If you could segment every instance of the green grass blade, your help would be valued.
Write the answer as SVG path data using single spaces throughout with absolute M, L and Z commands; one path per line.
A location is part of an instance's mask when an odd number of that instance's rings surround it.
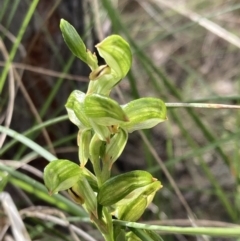
M 57 157 L 56 157 L 46 150 L 39 145 L 34 142 L 28 138 L 17 132 L 13 130 L 7 128 L 3 126 L 0 126 L 0 132 L 4 133 L 8 135 L 22 143 L 26 146 L 30 148 L 36 152 L 37 153 L 44 158 L 49 161 L 52 161 L 57 159 Z
M 33 127 L 26 131 L 21 134 L 24 136 L 28 136 L 36 132 L 37 131 L 41 130 L 42 128 L 50 126 L 63 121 L 68 120 L 68 116 L 66 115 L 65 115 L 47 121 Z M 18 140 L 16 139 L 14 139 L 10 141 L 0 149 L 0 156 L 2 155 L 12 147 L 14 146 L 14 144 L 18 143 Z
M 20 43 L 28 25 L 35 10 L 39 0 L 33 0 L 26 14 L 20 29 L 17 36 L 16 40 L 10 52 L 9 57 L 4 68 L 0 78 L 0 94 L 1 94 L 6 78 L 10 65 L 14 58 Z

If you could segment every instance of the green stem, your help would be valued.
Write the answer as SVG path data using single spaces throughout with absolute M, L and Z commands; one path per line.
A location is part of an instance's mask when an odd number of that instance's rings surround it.
M 94 223 L 103 236 L 105 240 L 106 241 L 114 241 L 113 234 L 113 229 L 112 218 L 109 212 L 105 206 L 102 211 L 103 211 L 105 218 L 105 220 L 96 218 L 95 216 L 92 216 L 91 219 Z
M 103 236 L 105 234 L 107 233 L 107 226 L 106 224 L 103 220 L 97 219 L 94 215 L 90 217 L 90 218 L 95 225 Z
M 103 235 L 105 239 L 105 241 L 114 241 L 114 238 L 110 235 L 103 234 Z
M 103 207 L 103 213 L 106 219 L 106 221 L 108 229 L 108 233 L 103 235 L 105 236 L 104 237 L 106 241 L 114 241 L 113 234 L 113 228 L 112 217 L 107 207 Z

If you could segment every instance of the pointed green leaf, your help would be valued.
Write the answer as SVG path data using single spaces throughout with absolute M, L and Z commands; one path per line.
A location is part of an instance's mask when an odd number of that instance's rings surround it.
M 44 181 L 47 188 L 48 189 L 50 194 L 54 194 L 59 192 L 60 191 L 68 189 L 71 187 L 78 181 L 82 174 L 82 171 L 80 167 L 76 164 L 68 160 L 64 160 L 60 159 L 51 162 L 45 167 L 44 172 Z
M 120 208 L 118 208 L 115 214 L 119 220 L 128 221 L 134 222 L 138 220 L 142 215 L 147 207 L 147 201 L 145 196 L 139 195 L 138 197 L 133 200 L 132 200 Z
M 89 148 L 90 159 L 92 162 L 97 161 L 99 162 L 100 161 L 99 158 L 102 157 L 105 151 L 105 146 L 106 142 L 103 141 L 98 137 L 99 136 L 95 133 L 92 138 L 90 143 Z
M 78 90 L 74 90 L 70 95 L 65 106 L 68 113 L 69 118 L 71 122 L 78 126 L 80 128 L 87 128 L 91 127 L 87 116 L 85 115 L 84 110 L 84 101 L 86 94 Z
M 166 108 L 165 104 L 162 100 L 155 98 L 139 98 L 141 99 L 134 100 L 123 106 L 122 107 L 129 119 L 129 122 L 122 123 L 120 127 L 126 128 L 128 132 L 132 132 L 136 130 L 152 128 L 153 127 L 159 123 L 164 121 L 167 119 L 166 112 Z
M 128 121 L 128 118 L 118 103 L 109 97 L 103 95 L 97 94 L 90 94 L 92 95 L 88 95 L 85 97 L 84 106 L 84 111 L 87 117 L 91 118 L 100 125 L 109 126 L 118 124 L 123 122 Z
M 143 187 L 155 181 L 155 180 L 150 173 L 146 172 L 147 171 L 135 170 L 137 171 L 133 171 L 118 175 L 109 179 L 100 187 L 98 195 L 98 201 L 101 205 L 106 206 L 112 205 L 118 202 L 125 197 L 130 193 L 136 189 L 142 187 Z
M 134 195 L 131 193 L 127 196 L 125 202 L 121 202 L 117 203 L 117 207 L 115 215 L 121 220 L 134 222 L 135 221 L 136 221 L 141 217 L 145 210 L 152 200 L 155 194 L 162 186 L 160 182 L 158 181 L 154 181 L 154 182 L 139 188 L 133 191 Z
M 124 77 L 125 77 L 131 66 L 132 62 L 132 54 L 129 45 L 121 36 L 117 35 L 111 35 L 103 40 L 102 42 L 96 45 L 96 49 L 97 48 L 100 55 L 105 61 L 110 68 L 114 71 L 116 77 L 117 76 L 118 77 L 118 81 Z
M 89 158 L 89 147 L 92 135 L 92 133 L 91 129 L 80 129 L 78 133 L 78 137 L 79 155 L 79 160 L 82 168 L 83 167 L 86 165 L 86 164 Z
M 86 47 L 81 38 L 73 26 L 65 20 L 63 19 L 61 19 L 60 24 L 60 28 L 64 39 L 67 45 L 73 54 L 79 58 L 84 62 L 87 63 L 88 59 L 87 51 Z
M 122 153 L 124 149 L 128 139 L 128 133 L 124 130 L 120 128 L 119 128 L 118 132 L 111 138 L 110 143 L 107 143 L 106 148 L 105 155 L 103 156 L 103 160 L 104 162 L 108 162 L 110 166 L 115 162 Z
M 147 206 L 151 203 L 153 198 L 154 198 L 156 191 L 157 191 L 162 188 L 162 186 L 161 182 L 154 178 L 153 179 L 152 183 L 145 185 L 144 185 L 141 187 L 136 188 L 131 192 L 123 198 L 123 199 L 116 203 L 116 207 L 122 207 L 126 205 L 131 201 L 138 197 L 140 195 L 144 195 L 146 198 L 147 202 Z

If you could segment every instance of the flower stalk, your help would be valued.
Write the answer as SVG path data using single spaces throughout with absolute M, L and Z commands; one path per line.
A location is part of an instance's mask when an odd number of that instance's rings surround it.
M 62 19 L 60 23 L 60 27 L 65 41 L 71 52 L 81 60 L 87 64 L 92 71 L 89 76 L 89 84 L 87 93 L 84 93 L 79 90 L 74 90 L 70 95 L 65 106 L 68 114 L 69 120 L 79 128 L 77 139 L 79 163 L 78 165 L 68 160 L 56 160 L 47 165 L 44 171 L 44 180 L 50 194 L 56 193 L 62 190 L 67 190 L 74 201 L 85 209 L 89 214 L 92 221 L 97 227 L 102 234 L 106 241 L 113 241 L 122 239 L 130 240 L 129 235 L 125 230 L 120 227 L 113 227 L 112 214 L 118 219 L 126 221 L 137 221 L 142 215 L 154 197 L 155 193 L 162 187 L 161 183 L 148 172 L 138 170 L 111 177 L 111 172 L 112 166 L 122 153 L 126 145 L 129 133 L 138 130 L 151 128 L 161 122 L 167 120 L 166 111 L 166 105 L 162 100 L 155 98 L 141 98 L 130 102 L 124 105 L 121 105 L 109 96 L 111 91 L 126 75 L 131 67 L 132 60 L 132 56 L 129 44 L 120 35 L 112 35 L 106 38 L 100 43 L 96 45 L 99 55 L 104 59 L 106 64 L 99 66 L 96 55 L 86 48 L 84 43 L 73 26 L 66 21 Z M 93 167 L 94 173 L 91 172 L 85 167 L 89 159 Z

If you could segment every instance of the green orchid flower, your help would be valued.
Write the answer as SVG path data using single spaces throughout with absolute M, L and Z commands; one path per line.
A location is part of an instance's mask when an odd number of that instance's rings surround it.
M 71 51 L 75 56 L 79 58 L 89 66 L 92 71 L 90 74 L 90 81 L 88 91 L 87 93 L 96 93 L 105 95 L 109 95 L 110 92 L 114 86 L 118 83 L 125 77 L 131 66 L 132 62 L 132 56 L 129 44 L 121 37 L 118 35 L 112 35 L 106 38 L 100 43 L 96 45 L 96 47 L 101 57 L 105 60 L 106 64 L 98 67 L 98 62 L 95 54 L 92 54 L 86 47 L 81 38 L 78 34 L 74 27 L 65 20 L 61 19 L 60 26 L 64 39 L 67 45 Z
M 110 97 L 109 95 L 114 86 L 118 84 L 127 74 L 132 64 L 132 56 L 129 44 L 123 38 L 118 35 L 112 35 L 106 38 L 96 46 L 99 55 L 105 60 L 105 64 L 99 66 L 96 55 L 86 48 L 84 43 L 73 26 L 66 21 L 62 19 L 60 25 L 63 37 L 67 45 L 74 55 L 88 65 L 91 70 L 89 77 L 89 83 L 87 93 L 75 89 L 68 98 L 65 106 L 68 114 L 69 120 L 79 128 L 77 138 L 79 165 L 68 160 L 57 160 L 48 164 L 44 171 L 44 182 L 51 195 L 63 190 L 68 190 L 69 194 L 76 203 L 83 206 L 89 214 L 91 219 L 102 233 L 106 240 L 139 240 L 132 232 L 125 236 L 125 231 L 117 227 L 113 227 L 111 212 L 113 211 L 116 217 L 121 220 L 130 221 L 135 221 L 140 218 L 154 197 L 156 192 L 162 187 L 161 183 L 148 172 L 137 170 L 118 175 L 112 178 L 110 174 L 113 163 L 120 157 L 126 145 L 129 133 L 143 129 L 148 129 L 153 127 L 167 119 L 165 103 L 161 100 L 156 98 L 141 98 L 131 101 L 125 105 L 121 105 Z M 89 159 L 93 167 L 94 174 L 85 167 Z M 152 233 L 148 235 L 155 238 L 155 237 Z

